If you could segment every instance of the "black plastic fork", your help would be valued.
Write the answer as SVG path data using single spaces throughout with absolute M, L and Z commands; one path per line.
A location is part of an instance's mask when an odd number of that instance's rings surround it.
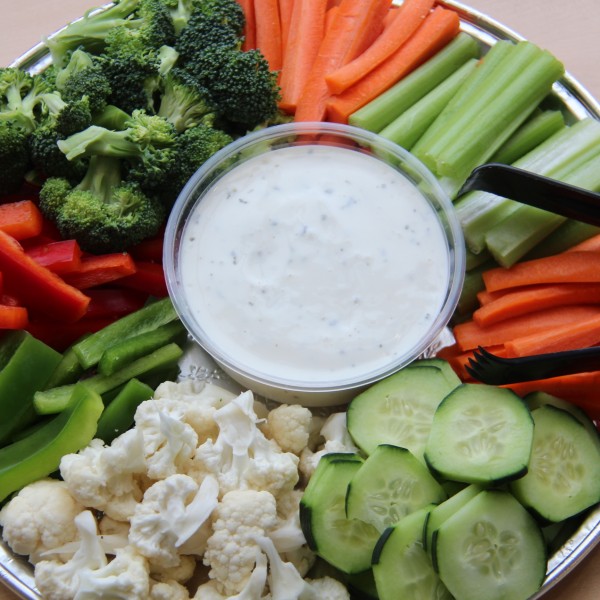
M 486 163 L 475 168 L 459 191 L 457 197 L 471 191 L 484 191 L 559 214 L 563 216 L 595 225 L 600 225 L 600 194 L 547 177 L 530 172 L 513 166 L 496 163 Z
M 594 347 L 554 353 L 548 353 L 516 358 L 501 358 L 480 347 L 474 351 L 474 357 L 469 359 L 469 363 L 466 367 L 467 372 L 474 378 L 480 382 L 492 385 L 501 385 L 535 380 L 588 371 L 600 370 L 600 347 Z

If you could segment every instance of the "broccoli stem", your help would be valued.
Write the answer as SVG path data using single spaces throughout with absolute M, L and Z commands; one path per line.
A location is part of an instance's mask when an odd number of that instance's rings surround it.
M 101 156 L 94 156 L 90 158 L 89 167 L 83 180 L 74 188 L 83 191 L 88 191 L 101 198 L 107 203 L 111 201 L 113 190 L 121 184 L 120 162 L 116 158 Z

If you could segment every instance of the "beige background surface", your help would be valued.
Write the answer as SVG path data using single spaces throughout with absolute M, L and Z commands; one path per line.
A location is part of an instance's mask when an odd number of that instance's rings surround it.
M 567 70 L 596 98 L 600 98 L 600 0 L 469 0 L 466 4 L 484 13 L 507 26 L 517 33 L 550 50 L 564 63 Z M 102 4 L 104 0 L 9 0 L 2 0 L 2 14 L 3 32 L 0 38 L 0 65 L 5 65 L 41 40 L 42 35 L 56 30 L 69 21 L 80 16 L 88 9 Z M 544 596 L 544 600 L 600 600 L 600 545 L 561 582 Z M 8 590 L 0 587 L 0 600 L 13 600 L 17 597 Z

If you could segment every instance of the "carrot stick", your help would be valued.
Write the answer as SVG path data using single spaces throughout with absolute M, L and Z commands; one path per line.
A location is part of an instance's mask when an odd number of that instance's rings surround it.
M 289 29 L 288 42 L 286 46 L 280 80 L 281 95 L 280 108 L 291 114 L 295 111 L 297 102 L 308 79 L 325 31 L 325 16 L 327 0 L 295 0 Z
M 516 338 L 506 342 L 505 346 L 508 357 L 518 357 L 586 348 L 594 345 L 600 342 L 600 315 L 593 318 L 571 323 L 561 327 L 550 328 L 545 331 Z
M 586 411 L 590 417 L 596 419 L 600 417 L 600 397 L 597 392 L 600 387 L 600 371 L 591 371 L 567 375 L 544 379 L 510 384 L 502 386 L 511 389 L 520 396 L 523 397 L 532 392 L 538 391 L 547 393 L 570 402 Z
M 339 10 L 339 6 L 335 5 L 327 9 L 325 16 L 324 36 L 329 29 L 334 21 Z
M 544 283 L 600 283 L 600 252 L 577 252 L 573 251 L 519 263 L 509 268 L 498 267 L 484 272 L 482 276 L 487 291 L 492 291 Z
M 325 117 L 327 101 L 331 96 L 325 79 L 326 75 L 355 58 L 364 48 L 366 40 L 372 40 L 373 31 L 380 30 L 385 13 L 389 10 L 390 0 L 342 0 L 333 17 L 330 25 L 326 31 L 314 61 L 310 76 L 297 102 L 295 117 L 295 121 L 322 121 Z
M 33 201 L 29 200 L 16 201 L 0 204 L 0 229 L 17 240 L 21 240 L 34 237 L 40 234 L 43 228 L 43 218 L 41 212 Z
M 458 345 L 462 351 L 468 351 L 481 346 L 486 347 L 500 344 L 504 344 L 513 339 L 527 335 L 541 334 L 550 329 L 576 323 L 580 321 L 593 318 L 600 315 L 600 306 L 566 306 L 551 308 L 505 320 L 486 327 L 481 327 L 474 321 L 469 321 L 455 325 L 453 332 Z
M 244 39 L 242 45 L 242 50 L 245 51 L 256 48 L 256 27 L 254 5 L 253 0 L 237 0 L 244 12 L 245 18 L 245 24 L 243 32 Z
M 457 13 L 452 10 L 436 7 L 423 22 L 413 35 L 391 56 L 340 95 L 332 97 L 327 103 L 327 117 L 334 122 L 347 123 L 350 115 L 388 89 L 406 75 L 425 62 L 438 51 L 450 42 L 459 32 L 460 21 Z
M 294 8 L 295 0 L 278 0 L 281 27 L 282 49 L 282 60 L 285 56 L 285 52 L 289 38 L 289 34 L 291 26 L 292 16 Z
M 600 235 L 596 235 L 592 237 L 579 243 L 564 252 L 585 251 L 600 251 Z
M 510 292 L 488 302 L 473 312 L 473 320 L 480 326 L 488 326 L 500 321 L 517 316 L 526 314 L 550 307 L 567 305 L 600 304 L 600 285 L 592 283 L 568 283 L 564 284 L 553 284 L 534 286 L 530 286 Z
M 426 18 L 433 6 L 435 0 L 406 0 L 395 13 L 394 19 L 376 40 L 361 54 L 351 62 L 326 76 L 327 83 L 332 94 L 340 94 L 361 79 L 388 58 L 402 46 L 418 28 Z
M 282 66 L 282 47 L 281 26 L 278 0 L 254 0 L 254 10 L 257 48 L 262 52 L 268 62 L 271 71 L 279 71 Z

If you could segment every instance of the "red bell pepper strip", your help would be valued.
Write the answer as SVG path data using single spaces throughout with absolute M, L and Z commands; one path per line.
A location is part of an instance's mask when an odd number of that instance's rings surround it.
M 84 319 L 93 319 L 109 317 L 122 317 L 141 308 L 147 299 L 147 294 L 132 289 L 110 288 L 102 288 L 98 289 L 91 289 L 86 292 L 90 297 L 91 301 Z
M 0 305 L 0 329 L 8 329 L 12 330 L 25 329 L 28 323 L 28 313 L 26 308 L 18 306 Z
M 135 274 L 126 277 L 119 281 L 119 285 L 129 288 L 145 292 L 155 297 L 160 298 L 167 296 L 168 292 L 163 268 L 161 264 L 145 261 L 136 261 L 136 270 Z
M 43 228 L 43 217 L 37 205 L 32 200 L 22 200 L 18 201 L 0 204 L 0 229 L 6 233 L 19 240 L 35 237 L 41 233 Z
M 57 275 L 39 264 L 27 255 L 17 240 L 0 230 L 0 269 L 4 276 L 4 288 L 9 295 L 14 295 L 30 310 L 42 313 L 54 319 L 70 322 L 80 319 L 85 313 L 91 299 L 75 287 L 68 284 Z
M 136 266 L 130 254 L 126 253 L 115 253 L 113 254 L 83 256 L 79 269 L 64 276 L 68 283 L 81 290 L 90 288 L 109 283 L 120 279 L 126 276 L 131 275 L 136 272 Z
M 129 251 L 135 261 L 136 260 L 162 262 L 164 241 L 162 234 L 159 236 L 147 239 L 133 247 Z
M 58 274 L 64 274 L 76 271 L 80 268 L 81 262 L 82 252 L 77 241 L 73 239 L 47 243 L 32 247 L 26 250 L 26 254 L 33 259 L 39 264 Z

